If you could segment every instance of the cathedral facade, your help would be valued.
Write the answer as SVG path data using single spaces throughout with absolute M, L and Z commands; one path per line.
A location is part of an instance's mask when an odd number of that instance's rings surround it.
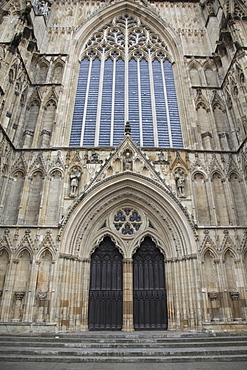
M 213 330 L 242 331 L 247 329 L 247 92 L 247 6 L 244 0 L 43 0 L 1 0 L 0 5 L 0 324 L 0 333 L 77 332 L 91 330 L 155 330 L 192 331 Z

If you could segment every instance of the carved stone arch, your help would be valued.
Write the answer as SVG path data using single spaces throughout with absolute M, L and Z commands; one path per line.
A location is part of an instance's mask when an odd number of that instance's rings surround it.
M 54 261 L 57 255 L 57 253 L 56 249 L 55 244 L 52 238 L 51 233 L 46 233 L 44 239 L 40 245 L 39 250 L 36 256 L 37 261 L 38 260 L 41 258 L 45 251 L 49 251 L 52 257 L 53 262 Z
M 225 256 L 228 251 L 231 254 L 235 261 L 237 261 L 239 258 L 239 256 L 236 251 L 234 244 L 230 238 L 228 237 L 224 242 L 223 240 L 222 249 L 222 260 L 224 263 Z
M 204 99 L 201 100 L 201 99 L 197 101 L 196 102 L 196 110 L 198 111 L 200 107 L 206 110 L 207 114 L 210 110 L 209 105 L 207 101 Z
M 27 245 L 22 244 L 24 245 L 20 245 L 20 246 L 17 251 L 16 250 L 15 257 L 16 259 L 20 259 L 22 255 L 25 251 L 29 254 L 30 259 L 30 263 L 32 262 L 33 256 L 33 251 L 30 246 L 31 245 L 25 244 Z
M 2 248 L 0 244 L 0 299 L 3 292 L 3 288 L 5 283 L 5 279 L 8 271 L 11 255 L 11 252 L 10 252 L 8 247 L 6 246 L 2 246 Z
M 53 77 L 56 80 L 60 81 L 63 75 L 65 64 L 65 62 L 59 57 L 53 61 Z
M 44 65 L 48 66 L 46 67 L 48 68 L 50 64 L 48 60 L 44 57 L 44 56 L 40 58 L 37 62 L 37 64 L 39 67 L 44 64 Z
M 35 169 L 34 167 L 30 172 L 28 177 L 30 178 L 28 179 L 31 179 L 39 173 L 41 174 L 42 179 L 44 179 L 46 175 L 46 173 L 42 167 Z
M 125 257 L 125 252 L 123 247 L 123 243 L 120 238 L 111 231 L 107 230 L 108 231 L 103 230 L 102 231 L 97 237 L 92 244 L 91 251 L 90 249 L 89 256 L 90 258 L 100 244 L 104 239 L 105 237 L 109 237 L 111 240 L 115 245 L 115 246 L 119 251 L 123 258 Z
M 41 104 L 40 98 L 39 100 L 38 97 L 35 97 L 30 100 L 29 101 L 27 105 L 27 110 L 30 110 L 32 106 L 36 105 L 36 107 L 37 105 L 39 109 Z
M 160 55 L 164 56 L 163 57 L 163 59 L 168 60 L 171 64 L 173 59 L 168 51 L 161 48 L 158 49 L 153 53 L 151 57 L 151 58 L 153 62 L 156 58 L 159 61 L 161 61 Z
M 48 106 L 53 105 L 55 106 L 55 109 L 57 109 L 57 99 L 54 98 L 56 97 L 48 97 L 45 101 L 43 107 L 44 105 L 44 109 L 46 110 Z
M 10 175 L 11 175 L 12 178 L 17 177 L 15 176 L 19 173 L 21 173 L 24 178 L 25 178 L 27 173 L 25 169 L 22 167 L 17 167 L 13 169 Z
M 202 89 L 197 89 L 197 94 L 195 100 L 195 106 L 197 111 L 201 108 L 205 110 L 207 113 L 210 112 L 210 106 L 207 100 L 203 94 L 201 90 Z
M 149 219 L 154 221 L 162 240 L 167 240 L 169 257 L 188 254 L 195 253 L 194 234 L 192 227 L 186 215 L 175 199 L 168 194 L 163 187 L 148 178 L 127 172 L 115 177 L 103 180 L 83 194 L 76 202 L 74 206 L 65 218 L 66 222 L 62 228 L 62 235 L 61 253 L 80 254 L 82 258 L 87 258 L 95 235 L 99 234 L 99 229 L 107 213 L 119 206 L 128 199 L 129 203 L 142 209 L 146 212 Z
M 13 82 L 17 77 L 18 73 L 18 68 L 19 60 L 17 59 L 13 61 L 11 66 L 9 72 L 12 71 L 13 73 L 12 77 L 12 81 L 9 82 Z M 10 78 L 10 75 L 9 76 Z
M 7 250 L 6 251 L 9 257 L 10 258 L 12 254 L 11 249 L 12 246 L 8 235 L 9 234 L 5 235 L 1 238 L 0 243 L 0 254 L 3 250 Z
M 161 218 L 160 223 L 162 219 L 163 228 L 166 229 L 166 232 L 162 239 L 166 241 L 166 245 L 171 246 L 173 243 L 173 250 L 174 248 L 179 255 L 181 252 L 181 242 L 178 235 L 180 230 L 179 231 L 174 228 L 171 221 L 167 217 L 162 211 L 157 204 L 151 201 L 145 202 L 143 197 L 140 194 L 136 193 L 134 199 L 134 200 L 139 202 L 139 208 L 145 204 L 145 209 L 147 214 L 152 211 L 153 216 L 149 215 L 151 216 L 153 222 L 153 217 L 156 217 L 157 212 Z M 95 217 L 101 218 L 101 211 L 104 215 L 106 207 L 111 207 L 115 208 L 119 201 L 119 206 L 121 206 L 123 200 L 124 202 L 127 197 L 133 197 L 133 188 L 128 192 L 123 191 L 121 195 L 120 192 L 117 196 L 109 200 L 105 204 L 101 203 L 99 207 L 94 210 L 93 214 L 90 214 L 85 220 L 84 225 L 92 225 Z M 80 231 L 80 235 L 79 240 L 83 239 L 87 226 L 83 226 L 82 230 Z M 77 251 L 81 250 L 79 244 L 77 247 Z M 169 255 L 172 255 L 171 247 L 170 246 Z M 98 233 L 92 229 L 92 230 L 92 234 Z M 156 218 L 156 222 L 158 226 L 158 221 Z M 126 255 L 129 252 L 125 250 Z
M 210 172 L 210 176 L 211 182 L 215 176 L 218 175 L 220 177 L 221 181 L 223 181 L 225 177 L 225 176 L 222 170 L 218 168 L 219 169 L 214 169 Z
M 210 225 L 211 223 L 211 215 L 209 203 L 208 190 L 207 184 L 208 178 L 207 173 L 201 170 L 195 170 L 192 174 L 192 182 L 193 184 L 192 189 L 194 196 L 195 212 L 194 210 L 196 217 L 196 222 L 199 224 L 206 225 Z
M 243 239 L 241 243 L 240 250 L 242 251 L 243 255 L 247 252 L 247 232 L 245 229 Z
M 40 106 L 41 104 L 41 94 L 39 88 L 36 88 L 34 92 L 31 95 L 28 100 L 27 107 L 31 107 L 30 106 L 33 101 L 37 101 L 39 104 Z
M 224 114 L 226 112 L 224 103 L 223 102 L 221 98 L 218 93 L 214 90 L 214 95 L 212 99 L 212 104 L 211 102 L 213 110 L 214 110 L 218 107 Z
M 140 246 L 143 241 L 144 241 L 146 237 L 148 237 L 153 241 L 156 246 L 164 256 L 164 259 L 168 258 L 167 257 L 167 252 L 164 245 L 163 244 L 159 237 L 159 236 L 152 232 L 148 231 L 144 231 L 141 235 L 136 238 L 132 246 L 131 257 L 135 254 L 137 250 Z
M 203 244 L 200 254 L 201 254 L 201 261 L 204 262 L 205 255 L 208 251 L 209 252 L 213 259 L 216 260 L 219 258 L 219 257 L 215 249 L 214 243 L 212 241 L 210 237 L 207 237 Z
M 191 81 L 192 85 L 196 86 L 200 86 L 201 84 L 201 69 L 202 69 L 201 65 L 197 60 L 193 59 L 188 63 L 188 68 Z
M 207 83 L 208 86 L 218 86 L 217 75 L 217 70 L 216 66 L 214 62 L 210 60 L 208 60 L 203 64 L 203 68 L 205 75 L 205 79 Z
M 115 18 L 129 13 L 131 16 L 140 18 L 145 25 L 156 34 L 157 34 L 167 47 L 168 51 L 171 56 L 172 65 L 172 69 L 174 76 L 174 81 L 177 97 L 178 106 L 181 113 L 186 110 L 185 103 L 186 90 L 180 88 L 185 74 L 183 62 L 180 55 L 180 51 L 182 46 L 179 34 L 170 24 L 159 17 L 151 5 L 147 6 L 141 3 L 130 0 L 125 1 L 121 0 L 120 1 L 107 3 L 107 5 L 100 7 L 84 22 L 77 28 L 73 35 L 74 42 L 71 45 L 71 55 L 73 55 L 75 60 L 81 61 L 83 59 L 85 52 L 85 47 L 88 43 L 94 33 L 106 26 Z M 71 74 L 65 83 L 68 87 L 70 83 L 69 81 L 77 79 L 80 72 L 80 62 L 71 70 Z M 74 103 L 76 94 L 76 85 L 72 87 L 71 97 Z M 185 142 L 190 140 L 189 136 L 186 130 L 183 131 L 183 139 Z M 186 119 L 187 115 L 179 114 Z M 72 116 L 73 112 L 68 113 Z
M 102 56 L 100 51 L 95 47 L 90 47 L 90 49 L 86 51 L 85 56 L 84 54 L 80 60 L 84 60 L 82 59 L 86 58 L 90 60 L 92 59 L 93 60 L 98 59 L 96 58 L 101 59 Z
M 61 178 L 64 178 L 64 170 L 59 167 L 52 167 L 49 171 L 48 173 L 48 177 L 52 177 L 55 172 L 59 172 Z
M 47 61 L 45 57 L 42 57 L 37 63 L 37 70 L 38 68 L 37 78 L 39 82 L 40 83 L 44 83 L 46 80 L 50 64 L 48 60 Z
M 232 176 L 236 176 L 239 182 L 243 181 L 242 180 L 242 178 L 240 174 L 238 169 L 235 168 L 229 169 L 228 176 L 229 181 Z
M 206 68 L 212 68 L 210 69 L 216 70 L 216 66 L 213 60 L 212 60 L 208 58 L 207 59 L 203 64 L 204 71 Z
M 225 177 L 224 173 L 223 172 L 220 168 L 216 169 L 213 169 L 210 173 L 210 175 L 211 181 L 215 175 L 221 176 L 220 177 L 222 181 Z
M 57 106 L 57 102 L 56 95 L 55 97 L 53 93 L 52 96 L 47 98 L 47 99 L 44 105 L 42 128 L 40 135 L 41 135 L 40 142 L 41 147 L 48 147 L 50 144 L 52 134 L 55 120 Z
M 131 14 L 134 18 L 141 19 L 148 19 L 148 26 L 152 28 L 161 38 L 165 40 L 172 55 L 174 60 L 179 60 L 179 46 L 181 43 L 179 36 L 171 26 L 165 21 L 161 19 L 157 19 L 157 15 L 152 8 L 143 4 L 134 2 L 127 0 L 128 1 L 112 2 L 111 4 L 107 4 L 107 7 L 103 7 L 96 11 L 90 19 L 79 27 L 75 33 L 75 37 L 78 41 L 76 45 L 76 53 L 77 55 L 79 50 L 79 60 L 81 60 L 81 56 L 83 51 L 82 49 L 78 50 L 78 44 L 83 48 L 83 47 L 91 37 L 92 31 L 96 31 L 99 26 L 98 18 L 104 19 L 106 25 L 116 17 L 127 13 Z M 143 13 L 143 17 L 139 15 Z
M 22 90 L 20 101 L 20 104 L 23 108 L 27 100 L 28 88 L 28 86 L 24 86 Z
M 188 66 L 189 69 L 193 68 L 197 70 L 198 71 L 200 71 L 198 70 L 202 68 L 202 67 L 198 60 L 197 60 L 194 58 L 193 58 L 189 61 Z
M 208 175 L 205 170 L 202 169 L 198 170 L 200 169 L 195 169 L 191 174 L 191 178 L 193 182 L 194 180 L 196 175 L 201 175 L 204 179 L 206 182 L 208 178 Z
M 29 168 L 29 176 L 33 176 L 31 175 L 37 170 L 41 171 L 44 178 L 47 172 L 45 168 L 45 164 L 44 159 L 42 153 L 39 153 L 33 161 L 30 167 Z
M 23 147 L 26 148 L 30 148 L 32 144 L 33 140 L 33 137 L 36 125 L 39 115 L 41 103 L 41 100 L 38 92 L 36 91 L 30 98 L 27 104 L 26 109 L 25 116 L 26 114 L 26 121 L 25 130 L 23 134 Z

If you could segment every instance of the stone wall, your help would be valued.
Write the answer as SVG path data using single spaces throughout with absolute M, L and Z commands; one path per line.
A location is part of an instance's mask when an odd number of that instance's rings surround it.
M 220 2 L 118 1 L 108 2 L 75 0 L 50 2 L 45 15 L 35 8 L 25 7 L 22 1 L 6 1 L 1 5 L 0 30 L 0 171 L 0 332 L 14 332 L 80 331 L 88 329 L 88 294 L 90 282 L 90 257 L 105 236 L 109 236 L 123 256 L 123 331 L 133 330 L 133 255 L 145 237 L 149 236 L 164 255 L 166 277 L 168 324 L 169 330 L 197 330 L 216 328 L 220 330 L 246 330 L 247 243 L 246 222 L 247 210 L 246 179 L 247 157 L 246 134 L 246 9 L 244 4 L 236 2 L 230 18 L 226 2 Z M 118 147 L 101 148 L 69 147 L 69 142 L 80 63 L 85 45 L 95 32 L 124 12 L 130 12 L 163 39 L 172 60 L 184 148 L 138 148 L 127 131 Z M 127 219 L 125 226 L 116 224 L 116 215 L 126 207 L 141 217 L 137 228 Z M 120 234 L 127 223 L 132 233 Z

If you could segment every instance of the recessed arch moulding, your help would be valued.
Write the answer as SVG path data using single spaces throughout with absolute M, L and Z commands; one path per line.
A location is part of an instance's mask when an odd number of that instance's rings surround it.
M 168 22 L 160 18 L 157 13 L 155 13 L 151 6 L 145 6 L 134 1 L 118 1 L 104 7 L 94 14 L 78 28 L 74 35 L 74 45 L 71 51 L 71 55 L 75 55 L 79 60 L 81 60 L 85 45 L 94 32 L 100 29 L 109 22 L 116 17 L 127 14 L 138 18 L 151 28 L 155 32 L 157 32 L 166 44 L 174 60 L 178 61 L 180 55 L 179 50 L 181 50 L 182 45 L 179 36 Z
M 196 254 L 196 246 L 195 235 L 188 219 L 183 211 L 162 186 L 149 178 L 129 172 L 117 176 L 113 176 L 102 181 L 95 185 L 82 196 L 80 201 L 76 201 L 77 204 L 72 211 L 61 231 L 61 253 L 71 255 L 80 259 L 88 259 L 96 248 L 106 235 L 110 236 L 125 258 L 131 258 L 145 236 L 150 236 L 165 256 L 167 260 L 187 257 Z M 131 234 L 125 235 L 115 228 L 114 221 L 114 217 L 118 210 L 122 210 L 128 208 L 139 213 L 141 217 L 141 224 L 139 229 Z
M 181 39 L 179 35 L 169 23 L 167 20 L 161 19 L 149 4 L 145 6 L 139 2 L 131 1 L 119 1 L 114 2 L 110 5 L 103 6 L 88 19 L 74 32 L 70 50 L 70 55 L 67 67 L 66 80 L 64 81 L 65 91 L 67 91 L 68 113 L 69 115 L 68 120 L 72 121 L 73 112 L 70 108 L 75 102 L 77 84 L 71 84 L 71 81 L 77 81 L 79 73 L 80 65 L 86 45 L 94 33 L 100 30 L 115 18 L 123 15 L 128 14 L 139 19 L 148 27 L 160 37 L 167 47 L 167 52 L 170 56 L 169 59 L 174 65 L 173 71 L 180 118 L 185 122 L 180 127 L 185 127 L 187 123 L 186 98 L 190 92 L 180 88 L 185 77 L 185 72 L 183 54 L 183 48 Z M 189 145 L 188 143 L 187 130 L 183 130 L 183 140 L 185 145 Z M 66 136 L 68 141 L 70 132 Z

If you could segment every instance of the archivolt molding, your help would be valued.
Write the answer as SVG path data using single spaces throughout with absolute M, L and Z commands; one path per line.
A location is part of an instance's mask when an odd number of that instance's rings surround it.
M 244 231 L 244 236 L 242 242 L 241 241 L 240 251 L 242 251 L 243 255 L 244 257 L 244 255 L 247 251 L 247 230 Z
M 160 250 L 161 252 L 164 256 L 165 259 L 167 255 L 165 246 L 163 244 L 158 235 L 154 235 L 154 232 L 152 232 L 148 230 L 149 231 L 146 231 L 136 239 L 134 244 L 133 245 L 131 257 L 133 256 L 142 243 L 146 237 L 150 237 L 152 240 Z
M 47 250 L 51 253 L 52 259 L 55 260 L 56 254 L 56 249 L 55 244 L 52 237 L 51 230 L 47 230 L 46 234 L 43 241 L 42 242 L 40 246 L 40 249 L 37 254 L 37 260 L 38 260 L 42 257 L 43 253 Z
M 99 20 L 104 20 L 104 24 L 108 24 L 113 18 L 127 13 L 139 19 L 148 20 L 145 23 L 165 41 L 174 59 L 178 59 L 178 49 L 181 42 L 179 36 L 167 21 L 162 20 L 152 7 L 143 5 L 143 4 L 128 0 L 122 0 L 111 4 L 107 4 L 103 7 L 100 7 L 96 13 L 95 13 L 82 24 L 75 32 L 74 37 L 77 41 L 75 44 L 75 54 L 78 54 L 78 49 L 81 51 L 77 58 L 81 59 L 82 49 L 93 33 L 99 30 L 99 24 L 103 24 Z
M 0 240 L 0 253 L 4 250 L 6 250 L 9 256 L 10 259 L 11 253 L 11 249 L 12 247 L 8 233 L 8 230 L 5 230 L 5 234 Z
M 224 261 L 225 256 L 228 250 L 234 256 L 235 260 L 239 259 L 239 257 L 237 253 L 237 249 L 236 246 L 228 234 L 228 232 L 226 229 L 224 238 L 223 240 L 221 249 L 222 253 L 222 260 Z
M 204 262 L 205 255 L 207 251 L 209 251 L 213 257 L 215 259 L 219 258 L 218 254 L 216 250 L 216 247 L 214 243 L 209 235 L 205 235 L 202 245 L 200 249 L 200 251 L 201 261 Z
M 33 256 L 34 245 L 29 235 L 29 233 L 26 233 L 26 234 L 21 241 L 21 242 L 17 250 L 15 255 L 17 259 L 20 258 L 20 257 L 25 250 L 27 250 L 30 256 L 30 260 L 32 260 Z
M 21 154 L 17 159 L 13 165 L 11 170 L 11 176 L 14 177 L 14 175 L 18 172 L 22 172 L 24 177 L 25 176 L 26 176 L 28 166 L 27 165 L 25 158 L 23 154 Z
M 95 239 L 92 245 L 89 256 L 91 257 L 91 256 L 99 245 L 103 240 L 105 237 L 109 236 L 119 251 L 123 256 L 123 257 L 125 256 L 125 252 L 122 245 L 121 240 L 118 236 L 113 234 L 112 231 L 108 230 L 104 230 Z
M 96 243 L 97 236 L 101 235 L 105 231 L 99 230 L 103 221 L 119 204 L 120 208 L 124 202 L 128 202 L 132 207 L 140 209 L 147 214 L 151 222 L 157 226 L 163 242 L 169 250 L 169 257 L 175 255 L 175 256 L 191 254 L 194 248 L 193 241 L 195 237 L 193 230 L 189 221 L 185 214 L 171 196 L 168 196 L 164 188 L 157 183 L 143 176 L 138 176 L 130 172 L 125 172 L 113 178 L 109 178 L 98 184 L 83 196 L 67 217 L 67 221 L 63 226 L 63 230 L 61 230 L 62 240 L 66 241 L 66 245 L 62 242 L 61 249 L 62 253 L 79 254 L 86 259 L 91 252 L 93 243 Z M 120 240 L 126 240 L 122 236 Z
M 166 198 L 167 198 L 175 202 L 183 212 L 195 234 L 196 235 L 195 226 L 189 213 L 186 207 L 184 207 L 180 201 L 176 196 L 160 177 L 160 183 L 155 180 L 151 178 L 147 178 L 147 177 L 138 173 L 135 173 L 131 171 L 126 171 L 119 174 L 115 174 L 97 182 L 90 187 L 85 190 L 74 202 L 68 211 L 67 216 L 66 214 L 60 223 L 61 231 L 63 230 L 73 212 L 88 194 L 90 196 L 101 189 L 97 189 L 103 186 L 110 181 L 114 181 L 114 182 L 118 183 L 125 174 L 127 178 L 129 177 L 138 182 L 142 181 L 147 183 L 148 189 L 153 186 L 158 187 L 161 191 L 166 193 Z

